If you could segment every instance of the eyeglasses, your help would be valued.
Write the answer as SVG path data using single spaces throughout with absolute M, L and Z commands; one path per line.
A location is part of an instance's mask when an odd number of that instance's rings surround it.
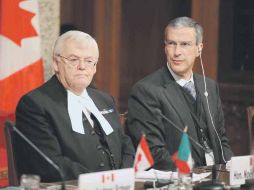
M 95 60 L 97 61 L 90 59 L 92 58 L 85 58 L 83 59 L 79 57 L 73 56 L 67 58 L 59 54 L 60 55 L 56 55 L 59 56 L 61 58 L 65 59 L 67 62 L 73 66 L 77 66 L 77 65 L 81 64 L 82 60 L 83 60 L 83 61 L 85 65 L 85 66 L 90 67 L 94 67 L 97 63 L 99 61 Z

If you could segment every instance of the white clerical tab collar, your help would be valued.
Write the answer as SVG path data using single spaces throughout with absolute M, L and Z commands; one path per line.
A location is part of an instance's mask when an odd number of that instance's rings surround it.
M 83 98 L 90 98 L 88 94 L 86 89 L 84 89 L 80 96 Z
M 106 119 L 98 109 L 97 107 L 90 96 L 88 95 L 87 91 L 83 91 L 81 95 L 80 102 L 83 106 L 84 107 L 94 115 L 97 119 L 106 135 L 108 135 L 112 133 L 113 131 L 113 129 L 109 122 Z
M 75 94 L 68 90 L 67 91 L 67 95 L 68 107 L 68 111 L 71 122 L 72 128 L 72 130 L 76 132 L 81 134 L 85 134 L 84 127 L 83 128 L 82 111 L 82 107 L 78 101 L 79 97 L 78 99 L 79 96 L 75 95 Z
M 85 134 L 83 126 L 82 115 L 82 111 L 85 111 L 82 109 L 87 109 L 87 111 L 92 112 L 94 112 L 93 113 L 99 122 L 102 128 L 106 135 L 108 135 L 112 133 L 113 132 L 113 128 L 112 127 L 106 119 L 100 112 L 95 104 L 91 98 L 88 94 L 86 89 L 80 94 L 82 95 L 78 96 L 73 93 L 69 91 L 68 92 L 68 109 L 71 120 L 72 125 L 72 129 L 76 132 L 83 134 Z M 82 130 L 81 128 L 82 125 Z M 70 102 L 69 100 L 70 98 Z

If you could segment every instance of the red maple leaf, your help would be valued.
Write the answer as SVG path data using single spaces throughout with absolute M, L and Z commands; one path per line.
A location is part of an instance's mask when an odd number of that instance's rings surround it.
M 1 0 L 0 9 L 0 33 L 14 42 L 18 45 L 20 46 L 21 44 L 21 40 L 28 37 L 36 36 L 38 35 L 31 23 L 32 18 L 36 15 L 35 14 L 23 9 L 20 7 L 20 3 L 25 0 Z

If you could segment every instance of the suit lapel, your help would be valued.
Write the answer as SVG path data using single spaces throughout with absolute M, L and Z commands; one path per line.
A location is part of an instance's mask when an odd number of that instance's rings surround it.
M 206 98 L 204 94 L 205 90 L 204 84 L 203 77 L 199 75 L 194 75 L 195 85 L 196 83 L 196 88 L 199 92 L 201 96 L 201 99 L 206 116 L 209 137 L 212 147 L 211 147 L 213 151 L 215 159 L 215 162 L 219 163 L 220 161 L 218 154 L 220 151 L 216 142 L 217 141 L 217 137 L 215 133 L 215 130 L 212 124 L 210 115 L 209 114 L 208 105 L 207 107 L 207 102 Z M 211 95 L 209 94 L 213 94 L 208 92 L 215 89 L 211 89 L 211 87 L 207 86 L 207 90 L 209 95 L 208 96 L 208 100 L 210 109 L 211 111 Z M 213 113 L 211 113 L 213 118 L 214 121 L 214 118 Z
M 59 107 L 59 111 L 61 111 L 62 116 L 63 114 L 64 121 L 60 121 L 64 123 L 65 127 L 70 128 L 68 129 L 72 130 L 70 116 L 69 118 L 67 99 L 67 92 L 65 88 L 63 86 L 59 81 L 55 75 L 49 80 L 49 88 L 51 89 L 52 93 L 52 97 L 57 97 L 55 98 L 58 103 Z
M 169 103 L 169 105 L 172 105 L 180 120 L 182 124 L 180 127 L 183 130 L 185 126 L 188 126 L 188 136 L 194 140 L 190 140 L 193 149 L 199 154 L 201 154 L 200 147 L 193 142 L 193 141 L 199 142 L 197 135 L 195 126 L 191 115 L 191 111 L 188 106 L 182 92 L 181 86 L 176 83 L 172 76 L 167 67 L 164 67 L 164 73 L 163 71 L 164 79 L 164 89 L 163 94 L 166 98 Z

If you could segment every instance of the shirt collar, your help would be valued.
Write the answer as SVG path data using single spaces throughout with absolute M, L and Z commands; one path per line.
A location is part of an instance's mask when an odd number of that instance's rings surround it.
M 82 95 L 77 95 L 75 94 L 69 90 L 67 90 L 69 95 L 76 99 L 85 98 L 89 97 L 89 96 L 86 89 L 84 89 L 82 93 L 80 94 Z
M 191 78 L 188 80 L 182 79 L 180 76 L 173 72 L 173 71 L 170 67 L 168 61 L 167 63 L 167 67 L 169 70 L 171 74 L 175 80 L 179 85 L 183 87 L 184 85 L 190 81 L 194 84 L 193 73 L 191 74 Z
M 70 118 L 72 130 L 76 132 L 81 134 L 85 134 L 84 128 L 83 125 L 82 114 L 82 110 L 83 110 L 79 102 L 81 98 L 81 97 L 75 94 L 69 90 L 67 90 L 67 95 L 68 113 Z

